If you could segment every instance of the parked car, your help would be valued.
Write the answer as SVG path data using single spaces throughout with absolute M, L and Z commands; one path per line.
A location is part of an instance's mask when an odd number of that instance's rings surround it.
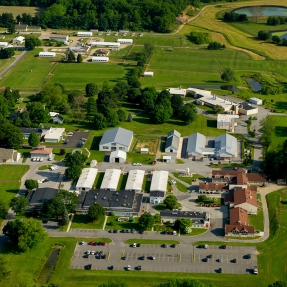
M 109 267 L 109 270 L 114 270 L 114 266 L 113 265 Z
M 68 132 L 68 135 L 73 135 L 73 132 Z
M 162 244 L 163 249 L 164 248 L 167 248 L 167 244 Z
M 218 271 L 220 273 L 222 273 L 222 268 L 219 268 Z
M 226 249 L 226 245 L 222 245 L 221 248 L 222 249 Z
M 45 179 L 39 179 L 38 182 L 39 184 L 44 182 Z
M 83 242 L 79 242 L 79 245 L 85 245 L 85 242 L 81 241 Z
M 64 143 L 65 144 L 69 143 L 69 140 L 68 139 L 64 140 L 63 144 Z
M 81 138 L 81 141 L 86 141 L 86 138 Z
M 108 244 L 106 242 L 102 242 L 102 246 L 106 246 Z
M 217 262 L 222 263 L 222 259 L 220 257 L 217 261 Z
M 234 259 L 233 258 L 232 263 L 236 263 L 237 261 L 237 259 Z
M 92 250 L 90 254 L 93 255 L 94 255 L 95 252 L 93 251 Z
M 154 256 L 150 256 L 149 259 L 151 260 L 155 260 L 155 257 Z
M 94 245 L 94 242 L 91 241 L 90 243 L 89 241 L 89 245 Z
M 87 266 L 86 264 L 86 269 L 89 270 L 91 270 L 92 266 L 92 264 L 88 264 Z
M 43 183 L 48 182 L 49 182 L 49 179 L 45 178 L 47 179 L 44 179 Z
M 140 163 L 133 163 L 133 166 L 142 166 L 142 164 Z
M 135 242 L 134 244 L 133 242 L 132 247 L 135 248 L 137 247 Z
M 42 222 L 44 224 L 48 223 L 48 220 L 47 219 L 43 219 Z
M 48 161 L 52 161 L 53 159 L 50 157 L 49 156 Z
M 129 264 L 126 269 L 126 270 L 130 271 L 131 270 L 131 266 Z
M 85 254 L 90 255 L 91 252 L 89 250 L 85 252 L 87 253 Z
M 137 243 L 136 246 L 139 247 L 142 245 L 139 243 Z
M 121 260 L 122 258 L 122 260 L 126 260 L 127 257 L 126 256 L 122 256 Z
M 140 264 L 139 267 L 138 265 L 136 269 L 140 271 L 142 268 Z
M 42 162 L 43 160 L 43 158 L 39 158 L 39 161 Z

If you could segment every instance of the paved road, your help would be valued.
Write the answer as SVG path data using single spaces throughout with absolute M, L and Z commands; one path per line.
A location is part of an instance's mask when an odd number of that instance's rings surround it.
M 28 52 L 29 51 L 24 51 L 19 55 L 14 57 L 16 57 L 16 58 L 12 63 L 1 72 L 0 73 L 0 78 L 2 77 L 9 71 L 16 66 L 23 57 L 25 57 Z

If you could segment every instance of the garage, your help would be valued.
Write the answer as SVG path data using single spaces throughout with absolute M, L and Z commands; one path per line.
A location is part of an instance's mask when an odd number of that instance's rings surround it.
M 126 152 L 119 150 L 115 151 L 113 151 L 111 152 L 109 162 L 112 163 L 124 163 L 126 160 L 126 156 L 127 158 Z
M 163 156 L 163 162 L 168 163 L 172 162 L 171 161 L 171 156 Z

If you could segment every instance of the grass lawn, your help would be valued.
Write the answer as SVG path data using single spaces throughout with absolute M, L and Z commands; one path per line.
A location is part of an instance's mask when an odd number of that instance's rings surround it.
M 246 166 L 244 164 L 232 163 L 225 163 L 221 164 L 210 164 L 209 167 L 212 168 L 233 168 L 238 167 L 242 167 Z
M 204 176 L 197 174 L 193 174 L 192 177 L 185 177 L 180 175 L 180 173 L 174 172 L 173 175 L 177 178 L 191 185 L 192 184 L 192 180 L 201 179 L 205 178 Z
M 150 192 L 151 180 L 148 180 L 148 178 L 146 174 L 144 177 L 142 189 L 144 192 Z
M 1 13 L 12 13 L 14 17 L 15 17 L 24 13 L 31 14 L 29 15 L 34 16 L 43 12 L 44 12 L 45 9 L 37 7 L 33 7 L 17 6 L 0 6 L 0 9 Z
M 124 242 L 127 244 L 139 243 L 144 244 L 180 244 L 180 242 L 175 240 L 160 240 L 144 239 L 129 239 Z
M 147 154 L 143 154 L 132 152 L 128 152 L 127 155 L 127 161 L 133 163 L 139 163 L 147 165 L 148 164 L 152 164 L 152 160 L 153 162 L 155 159 L 155 155 Z
M 264 231 L 264 220 L 263 209 L 258 209 L 257 214 L 258 215 L 248 215 L 248 223 L 250 226 L 254 226 L 256 231 L 257 230 Z
M 1 182 L 0 185 L 0 198 L 4 200 L 7 204 L 9 204 L 11 199 L 18 193 L 20 186 L 20 180 L 16 182 Z
M 63 160 L 66 156 L 70 154 L 74 149 L 75 148 L 64 148 L 66 152 L 66 154 L 62 154 L 64 155 L 60 154 L 60 152 L 61 148 L 53 148 L 54 160 L 59 161 Z
M 156 154 L 156 153 L 158 149 L 159 142 L 159 138 L 158 137 L 140 136 L 139 136 L 136 141 L 135 146 L 133 150 L 135 152 L 140 152 L 141 148 L 148 148 L 149 150 L 149 154 Z
M 41 166 L 37 169 L 40 170 L 46 170 L 51 169 L 49 168 L 53 165 L 45 165 Z
M 184 192 L 188 192 L 188 188 L 183 184 L 177 181 L 176 182 L 176 187 L 177 187 L 179 191 Z
M 2 71 L 15 60 L 15 57 L 11 57 L 10 59 L 0 59 L 0 72 Z
M 185 162 L 184 161 L 180 159 L 176 159 L 176 164 L 185 164 Z
M 102 229 L 103 227 L 104 222 L 105 218 L 104 216 L 102 217 L 98 220 L 94 222 L 90 222 L 87 215 L 74 215 L 73 221 L 71 225 L 71 229 Z
M 55 58 L 51 59 L 52 58 L 41 58 L 37 57 L 38 53 L 43 49 L 36 49 L 29 52 L 21 61 L 12 71 L 12 73 L 8 73 L 0 83 L 1 86 L 8 86 L 14 89 L 16 88 L 23 89 L 27 89 L 40 88 L 40 86 L 48 74 L 58 63 Z
M 275 135 L 272 139 L 271 145 L 270 145 L 269 149 L 271 149 L 276 150 L 276 149 L 278 145 L 283 143 L 286 139 L 287 141 L 287 121 L 286 117 L 282 116 L 272 116 L 273 121 L 274 119 L 275 125 Z
M 0 167 L 0 180 L 19 180 L 19 183 L 24 174 L 28 171 L 30 167 L 27 165 L 17 165 L 1 164 Z
M 208 231 L 208 229 L 202 228 L 192 228 L 192 232 L 191 232 L 187 234 L 181 234 L 181 236 L 194 236 L 202 234 Z
M 117 188 L 117 190 L 125 190 L 126 182 L 127 184 L 128 174 L 123 175 L 122 173 L 120 176 L 120 177 Z
M 23 157 L 23 161 L 21 162 L 25 163 L 30 156 L 31 147 L 30 149 L 30 147 L 26 147 L 22 146 L 23 147 L 17 150 L 20 154 L 21 152 L 21 157 Z
M 94 183 L 93 186 L 95 189 L 100 189 L 104 176 L 105 173 L 103 172 L 98 172 Z
M 139 230 L 137 223 L 139 218 L 138 217 L 134 217 L 134 222 L 130 221 L 126 222 L 122 222 L 118 221 L 118 218 L 122 216 L 109 216 L 107 220 L 107 222 L 105 228 L 106 230 L 115 229 L 119 230 L 126 229 L 134 229 Z
M 102 63 L 83 63 L 79 65 L 78 63 L 61 63 L 55 71 L 53 76 L 50 80 L 51 83 L 60 83 L 64 85 L 68 89 L 77 89 L 84 90 L 86 84 L 92 82 L 96 83 L 100 89 L 102 88 L 103 82 L 108 81 L 112 87 L 117 81 L 122 80 L 132 67 L 128 66 L 124 66 L 120 64 Z

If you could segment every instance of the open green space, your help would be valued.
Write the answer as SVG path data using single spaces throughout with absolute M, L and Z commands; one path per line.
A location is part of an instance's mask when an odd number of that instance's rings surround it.
M 135 147 L 134 145 L 133 151 L 140 153 L 141 148 L 148 148 L 149 150 L 149 154 L 156 154 L 156 153 L 158 149 L 159 139 L 158 137 L 144 136 L 139 136 L 136 140 Z
M 11 199 L 18 193 L 20 186 L 20 181 L 18 182 L 1 182 L 0 185 L 0 198 L 4 200 L 7 204 L 9 204 Z
M 35 7 L 17 6 L 0 6 L 0 9 L 1 13 L 12 13 L 14 17 L 16 17 L 24 13 L 31 14 L 29 15 L 34 16 L 38 14 L 43 13 L 45 9 L 43 8 Z
M 15 60 L 15 57 L 11 57 L 10 59 L 0 59 L 0 72 L 2 71 Z
M 282 144 L 286 139 L 287 141 L 287 121 L 286 117 L 282 116 L 272 116 L 273 121 L 274 119 L 275 125 L 275 135 L 272 139 L 271 145 L 270 145 L 269 149 L 273 149 L 275 150 L 279 144 Z M 286 103 L 287 105 L 287 101 L 286 99 Z
M 89 219 L 87 215 L 85 215 L 75 214 L 71 225 L 71 229 L 102 229 L 104 224 L 105 218 L 104 216 L 99 219 L 99 220 L 92 222 Z
M 160 240 L 144 239 L 129 239 L 124 243 L 131 244 L 135 243 L 148 244 L 180 244 L 180 242 L 176 240 Z
M 29 166 L 27 165 L 15 165 L 4 164 L 0 165 L 0 180 L 18 180 L 20 181 L 24 174 L 29 170 Z
M 105 227 L 106 230 L 114 229 L 118 230 L 127 229 L 134 229 L 138 230 L 139 229 L 137 223 L 139 218 L 138 217 L 134 217 L 133 221 L 131 217 L 130 217 L 128 221 L 124 222 L 122 221 L 118 221 L 119 218 L 123 216 L 109 216 Z
M 206 178 L 205 177 L 201 175 L 197 174 L 192 174 L 192 176 L 183 176 L 179 173 L 178 172 L 174 172 L 173 174 L 174 176 L 182 181 L 186 182 L 186 183 L 191 185 L 193 180 L 202 179 Z
M 155 155 L 147 154 L 143 154 L 132 152 L 128 152 L 127 155 L 127 162 L 136 163 L 147 164 L 151 164 L 153 163 L 151 162 L 155 160 Z
M 249 215 L 248 218 L 248 224 L 255 227 L 255 230 L 259 230 L 263 232 L 264 230 L 264 220 L 263 209 L 258 209 L 257 214 L 255 215 Z
M 200 235 L 208 231 L 208 229 L 204 228 L 192 228 L 192 231 L 190 233 L 186 234 L 181 234 L 181 236 L 195 236 Z
M 127 184 L 128 175 L 126 174 L 121 174 L 120 177 L 117 188 L 117 190 L 125 190 L 126 182 Z
M 188 192 L 188 187 L 185 186 L 185 185 L 178 181 L 176 181 L 176 184 L 175 184 L 178 190 L 182 192 Z
M 39 88 L 50 71 L 57 65 L 58 65 L 57 58 L 42 58 L 36 57 L 42 49 L 36 49 L 27 53 L 27 54 L 13 70 L 8 73 L 0 83 L 0 85 L 5 87 L 8 86 L 14 89 L 28 89 Z
M 37 169 L 40 170 L 49 170 L 52 165 L 44 165 L 42 166 L 41 166 Z
M 144 192 L 150 192 L 151 180 L 148 180 L 148 176 L 146 175 L 145 174 L 143 182 L 142 189 Z
M 95 189 L 100 189 L 104 176 L 105 173 L 103 172 L 98 172 L 93 186 Z

